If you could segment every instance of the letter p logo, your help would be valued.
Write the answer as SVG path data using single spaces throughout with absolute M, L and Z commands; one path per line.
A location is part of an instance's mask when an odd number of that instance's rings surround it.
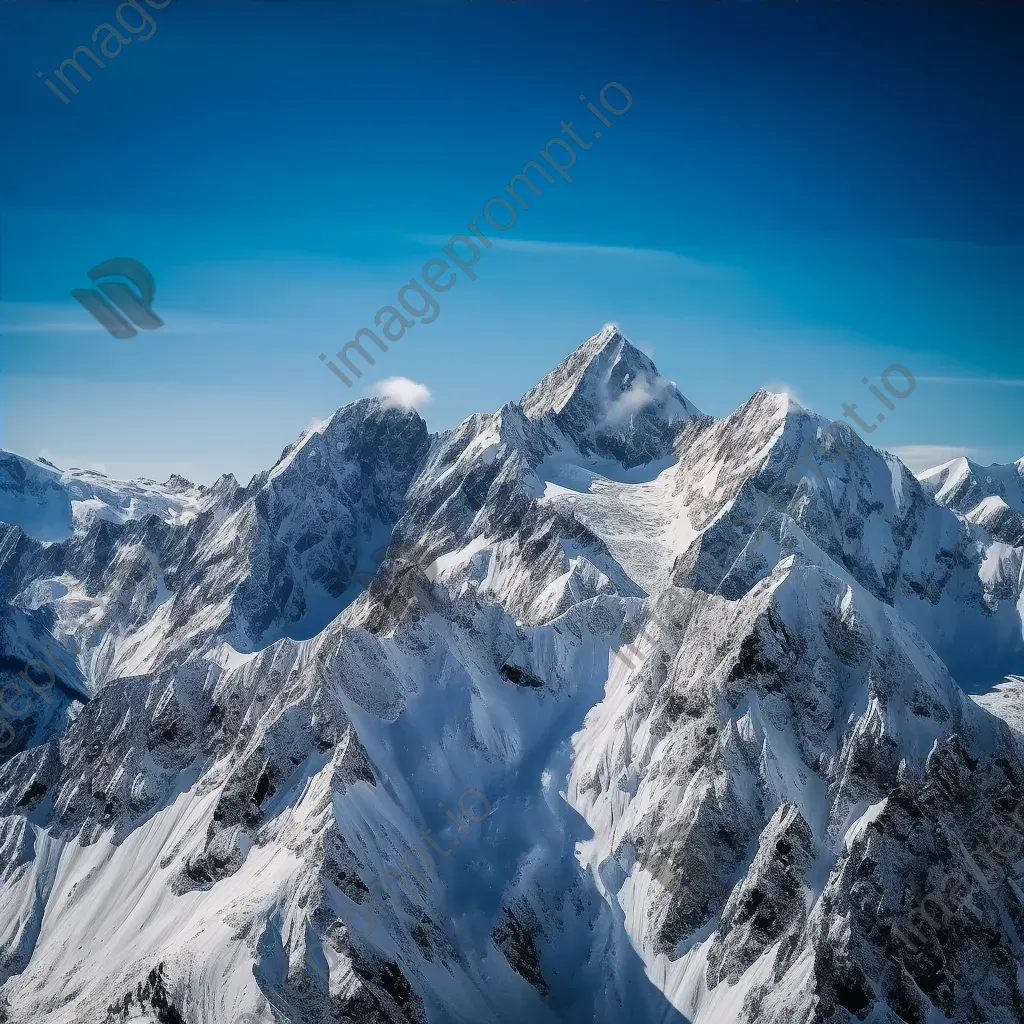
M 97 265 L 88 272 L 90 279 L 97 282 L 101 277 L 114 276 L 125 278 L 134 285 L 137 292 L 121 281 L 110 281 L 98 284 L 99 289 L 107 298 L 92 289 L 72 289 L 71 293 L 114 338 L 125 339 L 135 336 L 137 332 L 127 320 L 144 330 L 153 330 L 163 326 L 163 321 L 153 313 L 151 307 L 155 293 L 155 283 L 148 269 L 136 260 L 120 256 Z M 106 300 L 109 299 L 119 307 L 120 312 Z

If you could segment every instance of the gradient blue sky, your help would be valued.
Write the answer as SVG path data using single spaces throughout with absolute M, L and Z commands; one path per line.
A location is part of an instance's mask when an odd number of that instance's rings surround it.
M 422 411 L 435 430 L 518 397 L 583 339 L 614 320 L 703 411 L 724 415 L 762 385 L 787 385 L 811 408 L 840 419 L 844 402 L 878 408 L 860 381 L 899 361 L 918 377 L 917 389 L 869 439 L 920 464 L 967 450 L 983 463 L 1024 456 L 1024 147 L 1019 122 L 1024 96 L 1019 46 L 1024 7 L 1001 4 L 866 4 L 192 3 L 176 0 L 155 12 L 153 38 L 133 41 L 65 106 L 39 81 L 114 15 L 116 3 L 0 4 L 0 304 L 4 448 L 118 476 L 182 474 L 204 483 L 229 470 L 245 482 L 308 425 L 388 376 L 406 376 L 429 386 L 434 401 Z M 593 99 L 610 79 L 628 87 L 634 103 L 572 167 L 573 183 L 557 180 L 477 264 L 478 279 L 441 294 L 439 318 L 411 330 L 349 391 L 317 359 L 348 340 L 472 216 L 570 119 L 580 135 L 599 126 L 577 97 Z M 117 255 L 137 258 L 153 271 L 164 328 L 121 342 L 107 335 L 69 295 L 93 265 Z

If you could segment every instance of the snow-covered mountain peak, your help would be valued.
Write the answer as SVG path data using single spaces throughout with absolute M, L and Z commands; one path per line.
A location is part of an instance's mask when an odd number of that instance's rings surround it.
M 195 484 L 180 474 L 176 473 L 172 473 L 170 477 L 165 481 L 163 485 L 165 489 L 173 491 L 190 491 L 195 489 Z
M 785 390 L 770 388 L 759 388 L 741 408 L 748 407 L 761 411 L 766 415 L 773 417 L 780 417 L 793 416 L 797 417 L 808 416 L 813 418 L 821 424 L 826 424 L 830 421 L 825 417 L 815 412 L 801 402 L 794 394 Z
M 714 423 L 695 443 L 694 454 L 705 452 L 730 463 L 735 471 L 747 476 L 773 466 L 787 469 L 813 445 L 833 430 L 834 426 L 828 418 L 806 408 L 787 393 L 768 390 L 761 388 L 728 416 Z
M 232 473 L 226 473 L 218 477 L 214 484 L 209 487 L 200 485 L 200 489 L 206 498 L 221 499 L 226 498 L 236 493 L 240 488 L 238 481 Z
M 364 457 L 364 464 L 375 463 L 379 454 L 389 455 L 394 454 L 391 450 L 381 453 L 366 445 L 366 440 L 371 437 L 384 440 L 398 436 L 409 430 L 426 436 L 426 424 L 416 411 L 387 403 L 376 397 L 366 397 L 340 407 L 326 420 L 316 422 L 307 427 L 297 439 L 286 447 L 268 474 L 270 480 L 284 473 L 300 458 L 316 457 L 322 447 L 328 452 L 341 453 L 346 457 L 360 451 Z
M 668 456 L 674 441 L 687 423 L 703 414 L 679 392 L 673 383 L 660 375 L 652 360 L 629 342 L 618 330 L 610 324 L 575 350 L 520 399 L 520 405 L 528 419 L 553 423 L 585 454 L 614 458 L 628 468 Z
M 751 413 L 759 413 L 767 417 L 776 419 L 791 416 L 797 417 L 810 416 L 823 423 L 828 423 L 827 418 L 811 410 L 788 391 L 761 387 L 755 391 L 748 400 L 735 411 L 746 410 Z
M 979 468 L 966 457 L 960 456 L 918 474 L 918 480 L 939 500 L 955 490 L 969 480 L 974 469 Z
M 521 399 L 520 404 L 528 417 L 538 419 L 549 413 L 561 413 L 574 400 L 599 397 L 611 404 L 636 382 L 641 380 L 651 389 L 663 389 L 668 382 L 658 385 L 663 380 L 651 360 L 633 345 L 611 324 L 581 345 L 563 360 Z M 674 393 L 680 403 L 686 403 L 680 394 Z
M 938 501 L 960 511 L 967 511 L 964 507 L 974 505 L 983 496 L 998 496 L 1003 498 L 1007 505 L 1019 513 L 1024 514 L 1024 459 L 1008 464 L 995 464 L 983 466 L 965 457 L 960 457 L 920 473 L 918 477 L 923 487 Z
M 983 526 L 995 540 L 1018 546 L 1024 543 L 1024 458 L 1012 464 L 994 464 L 984 467 L 965 457 L 960 457 L 921 473 L 918 478 L 922 487 L 937 503 L 947 506 L 971 522 Z

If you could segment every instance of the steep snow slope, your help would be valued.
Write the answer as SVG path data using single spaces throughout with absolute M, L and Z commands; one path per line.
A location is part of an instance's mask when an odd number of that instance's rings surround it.
M 569 795 L 596 833 L 582 851 L 607 897 L 620 907 L 627 931 L 677 1006 L 694 1021 L 831 1019 L 835 1004 L 856 1013 L 908 984 L 886 978 L 890 964 L 903 967 L 953 1020 L 969 1010 L 971 995 L 941 993 L 878 925 L 896 922 L 912 905 L 902 873 L 914 859 L 904 847 L 905 829 L 890 807 L 913 799 L 937 766 L 935 753 L 951 735 L 968 736 L 972 749 L 1007 758 L 1019 774 L 1019 755 L 1001 724 L 977 713 L 914 630 L 844 573 L 804 565 L 800 554 L 785 554 L 774 573 L 737 602 L 689 591 L 667 591 L 659 601 L 676 606 L 660 617 L 685 624 L 681 631 L 648 634 L 654 650 L 641 668 L 620 667 L 577 738 Z M 961 934 L 963 960 L 1015 987 L 1015 975 L 984 954 L 985 930 Z M 978 825 L 959 823 L 949 807 L 941 824 L 972 844 Z M 785 549 L 807 551 L 807 542 L 792 525 Z M 849 890 L 853 874 L 870 893 L 869 908 Z M 983 1019 L 1014 1019 L 1014 1000 Z
M 1024 650 L 1020 577 L 1008 565 L 994 572 L 988 543 L 947 510 L 932 503 L 911 473 L 896 459 L 861 442 L 845 424 L 832 424 L 786 397 L 760 391 L 734 413 L 710 427 L 688 448 L 680 462 L 681 494 L 690 507 L 700 501 L 704 516 L 693 521 L 702 534 L 675 566 L 673 580 L 737 596 L 773 568 L 772 558 L 734 568 L 735 560 L 772 518 L 784 513 L 793 516 L 815 543 L 876 597 L 899 608 L 939 652 L 960 682 L 995 678 L 1020 665 Z
M 588 340 L 521 400 L 432 438 L 417 415 L 358 401 L 300 438 L 244 489 L 228 477 L 195 496 L 195 515 L 67 523 L 68 535 L 44 539 L 0 525 L 4 693 L 47 644 L 65 660 L 47 695 L 5 702 L 15 738 L 0 754 L 0 1019 L 58 1024 L 143 1018 L 132 992 L 161 990 L 188 1024 L 372 1022 L 782 1022 L 1015 1021 L 1023 1018 L 1018 867 L 978 890 L 975 915 L 962 906 L 919 920 L 940 869 L 977 874 L 991 822 L 1024 795 L 1024 766 L 1017 737 L 958 688 L 953 678 L 1021 655 L 1021 561 L 932 499 L 902 466 L 785 397 L 760 392 L 721 422 L 704 417 L 614 328 Z M 924 929 L 926 941 L 900 942 L 896 933 Z
M 983 467 L 966 458 L 961 457 L 919 474 L 923 486 L 939 502 L 965 514 L 985 497 L 998 496 L 1017 513 L 1024 515 L 1024 458 L 1015 463 L 1005 465 L 995 464 Z
M 965 458 L 958 458 L 920 474 L 919 479 L 923 487 L 937 502 L 953 509 L 972 522 L 983 526 L 995 540 L 1019 547 L 1024 545 L 1024 458 L 1013 464 L 983 467 Z

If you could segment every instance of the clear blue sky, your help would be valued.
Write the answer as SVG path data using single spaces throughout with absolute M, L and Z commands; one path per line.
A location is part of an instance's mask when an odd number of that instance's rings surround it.
M 921 459 L 967 450 L 984 462 L 1024 456 L 1024 144 L 1020 127 L 1024 88 L 1019 49 L 1024 7 L 1002 4 L 859 4 L 203 3 L 174 2 L 150 13 L 157 31 L 130 43 L 65 105 L 35 75 L 52 71 L 115 13 L 116 3 L 0 4 L 0 314 L 3 320 L 3 447 L 66 465 L 98 465 L 114 476 L 182 474 L 206 483 L 227 470 L 246 480 L 309 424 L 389 375 L 422 381 L 435 396 L 424 412 L 433 430 L 516 398 L 583 339 L 614 320 L 703 411 L 725 415 L 759 386 L 787 384 L 806 405 L 839 419 L 844 401 L 877 405 L 860 381 L 899 361 L 918 377 L 918 388 L 869 439 Z M 604 131 L 563 180 L 547 186 L 465 279 L 441 296 L 437 320 L 411 328 L 350 391 L 317 358 L 347 342 L 474 215 L 559 131 L 563 119 L 580 133 Z M 122 342 L 107 335 L 68 294 L 89 285 L 87 269 L 114 256 L 134 257 L 152 270 L 163 328 Z M 583 107 L 612 79 L 631 91 L 632 108 L 606 129 Z

